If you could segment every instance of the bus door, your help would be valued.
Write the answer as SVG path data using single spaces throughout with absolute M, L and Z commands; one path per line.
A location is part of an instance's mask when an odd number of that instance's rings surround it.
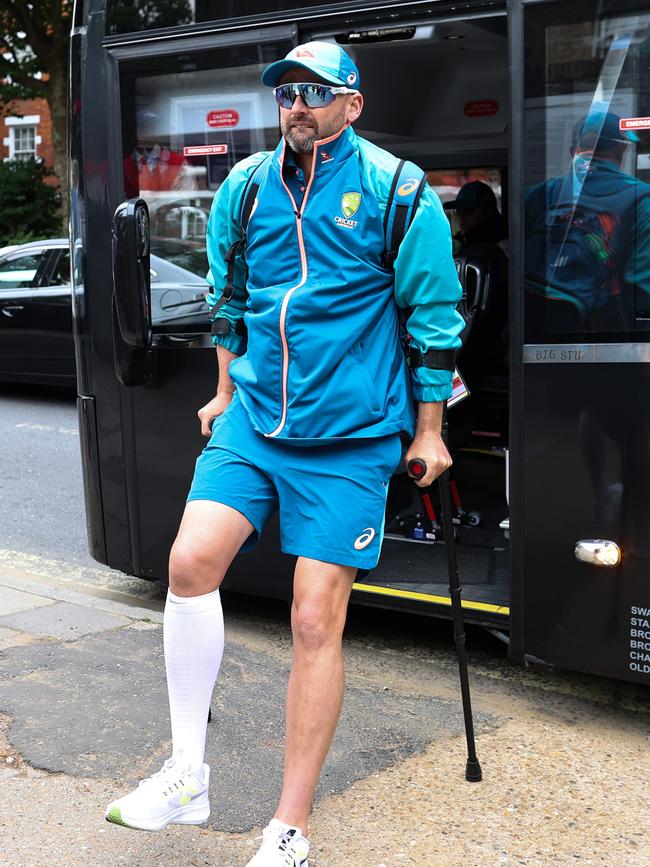
M 178 526 L 197 455 L 204 445 L 196 413 L 215 393 L 217 380 L 216 354 L 212 344 L 205 296 L 210 287 L 207 282 L 206 229 L 213 196 L 234 164 L 254 152 L 275 149 L 279 133 L 277 108 L 260 81 L 260 74 L 268 63 L 286 54 L 296 44 L 293 26 L 170 40 L 138 42 L 111 50 L 114 81 L 119 82 L 115 107 L 121 131 L 110 163 L 120 167 L 115 207 L 123 200 L 138 198 L 145 200 L 149 213 L 151 297 L 153 348 L 143 359 L 125 345 L 119 327 L 114 327 L 116 378 L 125 384 L 119 385 L 121 428 L 125 432 L 124 466 L 131 545 L 129 569 L 142 576 L 166 575 L 169 546 Z M 118 527 L 115 534 L 124 536 L 124 527 Z M 108 547 L 112 530 L 107 523 Z M 103 507 L 110 515 L 111 503 Z
M 513 452 L 510 506 L 515 555 L 513 600 L 521 615 L 513 626 L 513 655 L 536 657 L 558 666 L 650 683 L 650 343 L 650 14 L 645 3 L 620 1 L 602 5 L 591 2 L 511 3 L 510 16 L 513 81 L 513 163 L 511 197 L 513 219 L 511 299 L 514 314 L 523 307 L 523 364 L 513 366 L 515 426 L 521 447 Z

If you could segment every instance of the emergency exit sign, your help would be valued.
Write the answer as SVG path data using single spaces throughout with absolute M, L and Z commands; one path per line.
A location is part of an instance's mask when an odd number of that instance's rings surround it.
M 216 144 L 218 145 L 184 146 L 184 156 L 218 155 L 222 155 L 228 152 L 228 144 Z
M 619 128 L 621 131 L 632 130 L 650 130 L 650 117 L 637 117 L 635 118 L 628 118 L 620 119 L 619 124 Z

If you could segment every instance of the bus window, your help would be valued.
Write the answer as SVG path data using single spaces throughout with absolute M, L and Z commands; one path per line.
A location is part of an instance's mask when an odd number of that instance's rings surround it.
M 526 91 L 525 242 L 525 326 L 527 342 L 618 341 L 627 338 L 644 341 L 650 328 L 650 130 L 644 124 L 650 114 L 650 14 L 621 14 L 603 21 L 593 18 L 594 5 L 572 4 L 570 12 L 560 3 L 528 12 L 526 57 L 529 68 Z
M 270 43 L 261 45 L 229 47 L 202 54 L 181 55 L 145 63 L 125 64 L 121 71 L 121 91 L 124 194 L 126 198 L 141 197 L 147 202 L 150 214 L 152 254 L 176 266 L 175 274 L 186 274 L 186 280 L 177 279 L 196 290 L 196 277 L 205 278 L 208 268 L 206 253 L 206 227 L 214 194 L 235 163 L 254 152 L 276 147 L 278 133 L 278 114 L 274 101 L 269 99 L 260 81 L 260 73 L 267 63 L 291 49 L 288 43 Z M 195 312 L 207 331 L 209 326 L 205 305 Z

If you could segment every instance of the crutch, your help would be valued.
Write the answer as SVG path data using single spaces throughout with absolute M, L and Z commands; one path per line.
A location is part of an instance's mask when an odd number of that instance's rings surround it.
M 438 479 L 442 518 L 442 522 L 447 554 L 449 583 L 455 643 L 457 651 L 463 710 L 468 754 L 465 775 L 466 781 L 477 782 L 482 781 L 482 770 L 476 754 L 474 730 L 470 692 L 461 599 L 461 589 L 459 577 L 452 511 L 449 470 L 445 470 Z M 408 462 L 408 474 L 415 479 L 421 479 L 427 474 L 426 462 L 415 457 Z M 448 443 L 448 431 L 446 404 L 442 424 L 442 437 L 446 447 Z

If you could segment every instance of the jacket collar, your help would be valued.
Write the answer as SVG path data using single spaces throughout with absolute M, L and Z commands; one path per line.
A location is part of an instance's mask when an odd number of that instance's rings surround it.
M 313 162 L 313 173 L 319 177 L 328 174 L 331 169 L 347 159 L 358 150 L 357 137 L 352 127 L 346 125 L 338 132 L 332 136 L 315 142 L 312 158 Z M 296 165 L 294 155 L 286 144 L 285 139 L 282 137 L 274 153 L 274 160 L 281 173 L 286 165 Z

